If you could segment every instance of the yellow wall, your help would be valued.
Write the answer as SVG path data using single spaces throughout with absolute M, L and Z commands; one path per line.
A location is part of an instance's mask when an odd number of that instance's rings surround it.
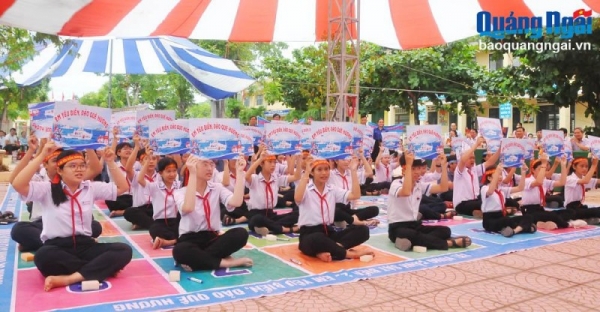
M 263 106 L 268 110 L 277 110 L 290 109 L 290 108 L 285 106 L 282 102 L 276 102 L 272 105 L 268 105 L 264 99 L 263 97 Z M 253 107 L 257 107 L 257 95 L 251 95 L 253 96 L 246 95 L 244 97 L 243 95 L 242 103 L 245 104 L 245 99 L 246 97 L 250 99 L 248 107 L 252 108 Z
M 586 104 L 582 103 L 577 103 L 575 107 L 575 127 L 580 127 L 584 128 L 589 126 L 590 127 L 594 127 L 594 123 L 590 115 L 590 117 L 585 117 Z

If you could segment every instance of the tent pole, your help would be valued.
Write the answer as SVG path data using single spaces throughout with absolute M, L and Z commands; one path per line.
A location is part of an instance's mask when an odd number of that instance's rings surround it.
M 111 108 L 112 100 L 112 77 L 113 57 L 113 42 L 112 38 L 109 42 L 110 46 L 109 59 L 109 81 L 108 100 L 108 108 Z

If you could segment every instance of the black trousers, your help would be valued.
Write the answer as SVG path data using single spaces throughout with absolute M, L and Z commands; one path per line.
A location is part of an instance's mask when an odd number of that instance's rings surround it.
M 213 270 L 218 269 L 223 258 L 228 257 L 245 246 L 249 236 L 247 231 L 242 228 L 234 228 L 229 230 L 222 235 L 218 235 L 218 233 L 209 231 L 204 231 L 192 233 L 187 233 L 179 237 L 178 241 L 173 250 L 173 257 L 177 263 L 189 266 L 193 271 L 202 270 Z
M 124 210 L 128 208 L 132 207 L 133 203 L 132 199 L 132 195 L 128 194 L 117 196 L 116 201 L 112 201 L 106 200 L 105 203 L 110 211 L 120 210 Z
M 271 209 L 264 209 L 262 210 L 250 210 L 248 214 L 249 216 L 248 227 L 252 232 L 257 227 L 265 227 L 269 229 L 269 231 L 275 234 L 283 234 L 283 227 L 291 228 L 298 222 L 299 214 L 298 210 L 283 214 L 277 214 Z
M 148 204 L 137 207 L 133 207 L 125 209 L 123 216 L 127 221 L 143 229 L 149 229 L 153 222 L 153 208 L 152 204 Z
M 11 231 L 11 238 L 16 242 L 21 245 L 21 251 L 35 251 L 42 247 L 41 235 L 43 227 L 42 218 L 29 222 L 23 221 L 15 223 Z M 100 236 L 102 232 L 102 226 L 98 221 L 92 220 L 91 230 L 92 228 L 92 237 L 96 238 Z
M 300 228 L 299 247 L 300 251 L 304 254 L 314 257 L 318 254 L 328 252 L 331 254 L 333 260 L 342 260 L 346 259 L 346 250 L 359 245 L 368 240 L 370 235 L 368 226 L 351 226 L 347 227 L 343 230 L 336 232 L 332 226 L 316 225 L 318 226 L 303 226 Z
M 376 206 L 369 206 L 364 208 L 356 209 L 352 209 L 350 204 L 346 204 L 336 203 L 334 218 L 334 221 L 338 222 L 341 221 L 346 221 L 347 224 L 353 224 L 354 220 L 353 216 L 356 215 L 358 219 L 362 221 L 374 218 L 379 214 L 379 208 Z
M 158 219 L 154 220 L 152 224 L 149 228 L 149 233 L 153 240 L 157 237 L 162 238 L 167 240 L 171 240 L 176 239 L 179 235 L 179 225 L 180 219 L 178 215 L 178 218 Z
M 391 182 L 380 182 L 376 183 L 372 183 L 371 182 L 370 187 L 372 191 L 376 191 L 380 190 L 389 189 L 391 185 Z
M 525 205 L 521 207 L 522 215 L 530 215 L 532 218 L 532 222 L 536 223 L 539 222 L 553 222 L 557 224 L 558 228 L 568 228 L 569 226 L 568 220 L 570 220 L 569 216 L 569 212 L 564 213 L 561 211 L 554 211 L 550 212 L 545 210 L 541 205 Z M 568 218 L 564 220 L 563 216 Z
M 396 238 L 407 239 L 410 241 L 413 246 L 422 246 L 429 249 L 444 250 L 449 249 L 447 241 L 451 236 L 451 228 L 444 226 L 423 226 L 421 221 L 412 221 L 410 222 L 398 222 L 389 224 L 388 232 L 388 236 L 391 241 L 395 242 Z
M 472 216 L 474 210 L 481 210 L 482 201 L 479 198 L 478 199 L 465 201 L 462 202 L 454 208 L 457 214 L 468 215 Z
M 502 211 L 496 212 L 488 212 L 483 214 L 483 221 L 482 223 L 485 230 L 489 232 L 500 232 L 503 228 L 508 227 L 514 229 L 518 226 L 521 226 L 523 229 L 522 233 L 531 233 L 533 219 L 531 215 L 527 215 L 516 217 L 507 217 L 503 216 Z
M 276 207 L 279 208 L 284 208 L 288 207 L 295 206 L 294 195 L 295 191 L 295 187 L 285 191 L 279 191 Z M 292 206 L 287 206 L 285 202 L 292 202 Z
M 449 190 L 449 191 L 439 194 L 439 196 L 443 201 L 447 201 L 452 202 L 453 200 L 453 190 Z
M 44 245 L 36 252 L 34 259 L 34 263 L 43 276 L 52 276 L 69 275 L 77 272 L 81 274 L 85 280 L 95 280 L 102 281 L 111 276 L 113 276 L 125 267 L 132 260 L 132 249 L 128 244 L 122 243 L 96 243 L 91 237 L 81 236 L 76 236 L 76 242 L 74 246 L 73 237 L 57 238 L 46 241 Z
M 564 194 L 560 193 L 562 194 L 554 195 L 546 195 L 545 197 L 546 203 L 555 202 L 558 204 L 558 207 L 563 207 L 564 205 Z
M 569 203 L 566 207 L 567 212 L 572 216 L 572 219 L 583 219 L 596 218 L 600 218 L 600 208 L 590 208 L 586 205 L 582 205 L 580 201 L 579 201 Z
M 506 198 L 505 206 L 508 207 L 513 207 L 518 209 L 520 206 L 518 202 L 518 200 L 511 198 Z
M 242 217 L 247 216 L 248 212 L 248 208 L 246 203 L 247 202 L 243 201 L 242 205 L 236 208 L 235 207 L 233 211 L 228 211 L 225 206 L 221 203 L 220 205 L 221 219 L 226 215 L 235 219 L 241 218 Z

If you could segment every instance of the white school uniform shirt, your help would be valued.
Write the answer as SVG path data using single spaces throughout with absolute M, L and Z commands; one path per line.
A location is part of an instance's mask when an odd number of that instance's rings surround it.
M 530 176 L 525 179 L 525 185 L 524 189 L 522 193 L 521 205 L 541 205 L 543 201 L 542 200 L 542 195 L 544 198 L 548 191 L 554 189 L 554 181 L 546 179 L 544 179 L 543 183 L 539 186 L 531 186 L 536 180 L 535 176 Z M 540 191 L 540 186 L 542 186 L 542 194 Z
M 485 164 L 483 163 L 470 168 L 465 167 L 461 173 L 459 170 L 459 166 L 456 167 L 454 176 L 453 187 L 453 205 L 454 207 L 458 206 L 461 202 L 471 200 L 477 199 L 477 197 L 480 193 L 480 179 L 483 175 L 485 171 Z
M 249 184 L 246 180 L 245 184 L 249 191 L 250 198 L 247 204 L 249 210 L 255 210 L 272 209 L 277 204 L 279 187 L 282 187 L 288 185 L 287 179 L 288 181 L 287 175 L 279 176 L 274 173 L 270 176 L 270 181 L 266 181 L 262 173 L 257 174 L 252 174 L 252 179 Z M 267 194 L 267 190 L 269 190 L 269 194 Z
M 219 231 L 221 228 L 220 203 L 223 203 L 228 211 L 232 211 L 235 207 L 228 206 L 228 203 L 234 194 L 218 183 L 208 182 L 204 194 L 196 193 L 195 210 L 185 215 L 182 210 L 187 187 L 182 188 L 175 191 L 175 201 L 181 216 L 179 227 L 179 232 L 180 236 L 187 233 L 191 233 L 203 231 Z M 199 197 L 206 198 L 207 207 L 204 204 L 204 200 Z
M 584 205 L 585 197 L 585 189 L 592 189 L 596 188 L 597 183 L 599 179 L 593 178 L 590 181 L 590 182 L 584 185 L 576 183 L 580 179 L 573 173 L 567 177 L 566 183 L 564 188 L 564 192 L 565 200 L 564 202 L 565 206 L 572 202 L 579 201 Z
M 175 199 L 175 192 L 181 188 L 181 183 L 176 179 L 169 190 L 161 179 L 158 179 L 153 182 L 146 182 L 145 190 L 151 195 L 151 200 L 153 207 L 153 220 L 162 219 L 166 219 L 177 218 L 178 210 Z
M 387 202 L 388 212 L 388 223 L 390 224 L 398 222 L 418 221 L 418 216 L 420 203 L 423 197 L 431 195 L 430 192 L 433 183 L 428 183 L 421 181 L 416 182 L 414 188 L 409 196 L 398 197 L 398 193 L 401 191 L 403 184 L 403 179 L 396 179 L 391 184 Z
M 150 204 L 151 202 L 151 194 L 148 189 L 140 185 L 137 180 L 139 175 L 144 173 L 140 171 L 136 171 L 133 176 L 133 180 L 130 183 L 130 188 L 132 196 L 132 207 L 139 207 L 143 205 Z M 156 172 L 151 176 L 145 175 L 146 182 L 158 181 L 162 178 Z
M 502 211 L 502 200 L 505 207 L 506 202 L 506 198 L 508 198 L 510 194 L 510 187 L 498 187 L 497 190 L 501 195 L 499 196 L 497 192 L 492 193 L 490 196 L 485 196 L 489 188 L 489 185 L 484 185 L 481 189 L 481 194 L 482 194 L 481 198 L 482 202 L 481 209 L 483 213 Z M 500 197 L 502 195 L 502 199 Z
M 52 202 L 51 187 L 51 182 L 29 182 L 29 193 L 25 198 L 21 197 L 23 201 L 29 201 L 38 202 L 42 210 L 42 220 L 44 224 L 41 235 L 41 241 L 44 242 L 49 239 L 69 237 L 73 236 L 73 228 L 75 228 L 75 235 L 92 236 L 91 224 L 93 216 L 94 204 L 95 200 L 115 200 L 117 196 L 117 186 L 113 183 L 95 182 L 87 180 L 81 183 L 76 193 L 80 192 L 76 198 L 79 203 L 73 202 L 73 210 L 71 206 L 72 199 L 69 196 L 67 201 L 62 203 L 58 207 Z M 74 215 L 74 224 L 71 216 Z
M 393 171 L 397 166 L 397 164 L 393 163 L 388 164 L 387 166 L 381 163 L 377 166 L 375 166 L 375 174 L 374 183 L 388 182 L 392 182 Z
M 572 147 L 572 151 L 574 152 L 579 151 L 583 151 L 575 143 L 569 140 Z M 588 147 L 590 146 L 589 139 L 587 138 L 582 138 L 581 144 Z
M 274 173 L 275 173 L 280 176 L 286 175 L 286 171 L 288 167 L 287 163 L 282 163 L 276 162 Z
M 219 178 L 222 177 L 221 173 L 215 168 L 214 167 L 213 172 L 211 179 L 207 182 L 217 183 L 221 183 L 222 180 Z
M 512 187 L 516 186 L 520 183 L 521 179 L 521 175 L 519 175 L 515 173 L 513 176 L 513 179 L 509 182 L 511 183 L 501 183 L 501 186 L 506 187 Z M 508 174 L 506 170 L 503 170 L 502 175 L 502 180 L 504 180 L 507 176 Z
M 236 180 L 236 176 L 235 178 L 231 172 L 230 173 L 230 182 L 228 186 L 225 186 L 226 188 L 232 192 L 234 191 Z M 222 184 L 224 174 L 226 173 L 220 171 L 218 179 L 217 179 L 219 184 L 220 183 Z M 244 175 L 245 177 L 245 173 L 244 171 Z
M 298 204 L 299 213 L 298 226 L 304 226 L 329 225 L 334 222 L 335 210 L 336 203 L 340 203 L 347 204 L 350 191 L 339 188 L 329 183 L 326 182 L 322 195 L 317 189 L 312 180 L 310 180 L 307 186 L 302 199 Z
M 332 169 L 330 173 L 330 177 L 328 183 L 336 187 L 341 188 L 345 190 L 352 191 L 352 182 L 353 184 L 351 173 L 349 169 L 342 175 L 338 169 Z M 366 180 L 364 171 L 357 171 L 358 179 L 359 183 Z M 356 204 L 356 201 L 351 201 L 351 208 L 354 208 Z
M 42 216 L 42 210 L 43 210 L 40 202 L 33 202 L 32 205 L 32 209 L 30 219 L 30 221 L 35 221 L 41 218 Z M 50 182 L 50 180 L 46 173 L 45 169 L 43 174 L 39 173 L 35 174 L 34 175 L 31 180 L 31 182 Z

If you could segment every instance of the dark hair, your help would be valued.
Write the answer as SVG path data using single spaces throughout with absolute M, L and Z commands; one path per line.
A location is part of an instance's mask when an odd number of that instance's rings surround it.
M 559 130 L 563 131 L 563 132 L 565 135 L 568 134 L 568 130 L 565 128 L 560 128 Z
M 450 132 L 455 134 L 455 136 L 459 136 L 458 135 L 456 130 L 450 130 Z
M 167 157 L 160 159 L 157 165 L 158 171 L 159 172 L 161 172 L 165 170 L 167 166 L 171 165 L 175 165 L 176 169 L 177 167 L 177 163 L 174 159 Z
M 574 173 L 574 166 L 576 165 L 576 161 L 581 160 L 585 160 L 588 165 L 589 165 L 589 162 L 587 158 L 583 157 L 576 157 L 578 158 L 574 158 L 569 169 L 569 175 Z
M 273 119 L 277 117 L 281 117 L 281 115 L 276 113 L 276 115 L 275 113 L 272 117 Z
M 361 117 L 362 118 L 367 118 L 367 115 L 366 114 L 362 114 Z
M 58 207 L 62 203 L 66 202 L 68 200 L 67 196 L 64 191 L 61 183 L 62 179 L 57 173 L 55 177 L 51 182 L 51 194 L 53 203 Z M 83 155 L 80 152 L 72 150 L 63 150 L 57 157 L 57 162 L 66 157 L 77 154 Z M 58 166 L 58 168 L 63 169 L 65 165 Z
M 140 160 L 140 158 L 141 156 L 146 154 L 146 153 L 145 149 L 140 149 L 137 154 L 136 156 L 136 160 Z
M 490 183 L 490 180 L 488 178 L 492 176 L 494 174 L 488 174 L 487 172 L 494 170 L 492 171 L 496 172 L 494 171 L 498 168 L 495 166 L 491 166 L 493 167 L 486 168 L 485 172 L 483 173 L 484 177 L 483 176 L 482 182 L 484 182 L 483 186 L 484 185 L 486 185 Z
M 516 130 L 522 129 L 521 130 L 525 131 L 524 127 L 516 127 L 515 131 Z
M 131 148 L 132 148 L 132 145 L 128 142 L 122 142 L 118 144 L 117 145 L 115 150 L 115 154 L 116 154 L 122 149 L 127 146 Z

